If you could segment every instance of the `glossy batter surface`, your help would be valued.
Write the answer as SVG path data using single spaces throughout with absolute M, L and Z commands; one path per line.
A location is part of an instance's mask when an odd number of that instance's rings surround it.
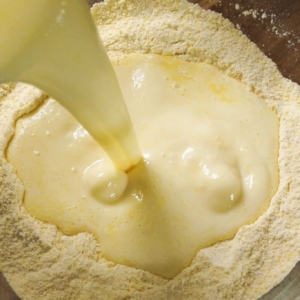
M 7 151 L 8 158 L 16 169 L 26 189 L 24 204 L 29 213 L 39 219 L 56 224 L 65 234 L 73 234 L 85 231 L 93 233 L 100 242 L 103 255 L 111 261 L 146 270 L 163 277 L 172 278 L 189 265 L 193 257 L 200 249 L 218 241 L 231 238 L 242 225 L 251 223 L 267 209 L 271 196 L 275 193 L 278 182 L 277 160 L 278 152 L 278 119 L 262 100 L 247 90 L 237 81 L 226 76 L 216 68 L 206 64 L 187 63 L 171 57 L 138 55 L 130 55 L 114 66 L 130 112 L 143 156 L 143 162 L 127 174 L 114 168 L 106 154 L 69 113 L 53 100 L 49 100 L 36 111 L 18 121 L 16 133 Z

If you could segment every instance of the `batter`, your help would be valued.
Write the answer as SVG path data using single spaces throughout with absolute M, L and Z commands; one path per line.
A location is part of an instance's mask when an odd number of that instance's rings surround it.
M 201 249 L 193 257 L 192 262 L 171 280 L 142 269 L 114 263 L 102 256 L 107 254 L 102 247 L 102 241 L 98 242 L 95 233 L 81 232 L 75 235 L 67 235 L 51 223 L 41 221 L 31 215 L 23 205 L 26 195 L 24 185 L 15 172 L 15 167 L 7 161 L 6 149 L 14 134 L 16 121 L 19 117 L 39 106 L 47 97 L 35 88 L 22 84 L 0 85 L 0 268 L 14 290 L 21 298 L 39 300 L 41 296 L 50 300 L 65 299 L 151 300 L 155 299 L 190 300 L 232 299 L 239 300 L 255 300 L 279 283 L 286 276 L 299 260 L 300 238 L 300 162 L 299 157 L 300 141 L 299 137 L 300 119 L 300 86 L 281 76 L 276 65 L 227 20 L 213 12 L 204 10 L 183 0 L 108 0 L 93 7 L 92 12 L 105 46 L 117 70 L 119 61 L 122 66 L 124 57 L 130 53 L 159 54 L 190 62 L 205 62 L 243 83 L 243 96 L 254 93 L 276 113 L 279 119 L 279 149 L 278 162 L 279 172 L 278 189 L 267 206 L 266 211 L 251 224 L 240 227 L 233 237 Z M 87 176 L 84 181 L 80 175 L 81 184 L 71 186 L 71 190 L 82 188 L 88 195 L 92 189 Z M 27 155 L 33 159 L 42 159 L 45 154 L 40 143 Z M 113 204 L 105 204 L 99 200 L 91 199 L 103 207 L 117 208 L 128 202 L 120 200 Z M 184 84 L 173 86 L 174 80 L 169 83 L 178 97 Z M 44 136 L 50 138 L 54 137 L 54 129 L 48 128 L 42 131 Z M 69 178 L 76 175 L 73 165 L 65 171 Z M 178 149 L 176 153 L 183 153 L 184 147 L 171 145 L 169 149 Z M 86 170 L 95 160 L 91 159 L 81 170 Z M 47 142 L 48 148 L 55 150 L 54 142 Z M 79 157 L 86 159 L 83 151 L 75 162 L 80 162 Z M 148 152 L 143 145 L 143 160 Z M 128 172 L 128 187 L 133 173 Z M 155 137 L 165 134 L 161 128 Z M 229 213 L 239 209 L 238 203 Z M 99 147 L 97 153 L 96 161 L 101 155 Z M 67 131 L 73 133 L 78 125 Z M 63 150 L 57 147 L 56 156 Z M 225 155 L 221 155 L 224 162 L 228 160 Z M 214 82 L 219 91 L 220 83 Z M 19 134 L 21 121 L 17 126 Z M 223 219 L 228 212 L 222 212 Z M 221 226 L 228 226 L 225 220 Z M 70 136 L 68 141 L 75 143 Z M 160 231 L 168 229 L 161 226 Z M 86 198 L 85 205 L 91 200 Z M 171 177 L 177 177 L 174 171 Z M 232 128 L 237 130 L 241 125 Z M 261 130 L 268 128 L 262 125 Z M 236 149 L 233 143 L 231 150 Z M 198 173 L 202 176 L 200 167 Z M 239 114 L 248 110 L 244 109 Z
M 130 169 L 140 161 L 141 156 L 129 116 L 115 75 L 108 57 L 97 32 L 86 1 L 82 0 L 42 0 L 38 2 L 34 0 L 18 0 L 12 1 L 0 0 L 0 47 L 1 51 L 0 60 L 0 83 L 15 82 L 21 82 L 33 85 L 57 100 L 62 105 L 82 124 L 93 138 L 105 149 L 117 168 L 125 171 Z
M 55 224 L 66 234 L 71 235 L 81 232 L 93 233 L 101 245 L 102 254 L 110 261 L 144 270 L 163 277 L 172 278 L 189 266 L 193 258 L 200 249 L 222 240 L 231 238 L 242 225 L 252 223 L 266 210 L 278 184 L 278 120 L 276 115 L 259 97 L 248 91 L 236 80 L 225 75 L 216 68 L 207 64 L 190 63 L 168 56 L 132 54 L 115 64 L 115 68 L 134 126 L 143 156 L 143 161 L 128 173 L 116 169 L 107 155 L 76 120 L 54 100 L 49 99 L 36 111 L 17 121 L 16 133 L 7 151 L 7 158 L 15 168 L 26 189 L 24 203 L 28 212 L 38 219 Z

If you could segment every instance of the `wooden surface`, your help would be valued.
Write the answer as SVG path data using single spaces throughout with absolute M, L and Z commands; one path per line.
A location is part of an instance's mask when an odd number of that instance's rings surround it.
M 286 77 L 300 84 L 300 69 L 299 65 L 300 43 L 300 0 L 203 0 L 190 0 L 189 2 L 196 3 L 206 9 L 211 9 L 223 15 L 224 17 L 229 19 L 249 37 L 249 39 L 256 43 L 261 50 L 276 63 L 279 70 Z M 259 300 L 292 300 L 300 299 L 300 262 L 285 280 L 266 295 Z M 17 300 L 19 299 L 9 287 L 3 276 L 0 274 L 0 300 Z M 99 1 L 88 0 L 90 5 Z

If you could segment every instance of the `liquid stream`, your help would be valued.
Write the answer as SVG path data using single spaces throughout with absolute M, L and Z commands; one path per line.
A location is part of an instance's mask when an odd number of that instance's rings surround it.
M 0 23 L 0 82 L 20 81 L 34 85 L 42 90 L 58 101 L 76 118 L 108 154 L 118 169 L 126 171 L 130 169 L 138 163 L 141 156 L 130 118 L 113 69 L 99 38 L 86 1 L 80 0 L 17 0 L 13 1 L 1 0 Z

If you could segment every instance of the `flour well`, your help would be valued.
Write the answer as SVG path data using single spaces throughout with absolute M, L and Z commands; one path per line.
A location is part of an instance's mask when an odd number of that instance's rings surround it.
M 271 197 L 275 194 L 278 184 L 278 119 L 275 113 L 255 94 L 246 90 L 240 82 L 227 76 L 214 67 L 204 63 L 191 63 L 168 56 L 139 54 L 131 54 L 114 67 L 136 134 L 143 161 L 127 174 L 115 168 L 103 150 L 69 112 L 52 99 L 47 101 L 31 114 L 24 116 L 17 121 L 15 134 L 6 152 L 7 159 L 15 169 L 26 190 L 23 200 L 23 204 L 28 213 L 39 220 L 55 224 L 65 235 L 73 235 L 82 232 L 92 233 L 100 243 L 102 256 L 112 262 L 144 270 L 165 278 L 173 278 L 189 265 L 200 249 L 233 237 L 241 226 L 253 223 L 268 208 Z
M 36 89 L 22 84 L 1 86 L 0 122 L 1 126 L 0 139 L 1 158 L 0 221 L 0 268 L 14 289 L 22 299 L 208 299 L 256 299 L 282 280 L 299 259 L 300 239 L 299 235 L 300 229 L 299 175 L 300 165 L 298 150 L 300 146 L 300 140 L 297 134 L 300 123 L 300 90 L 299 86 L 282 77 L 276 68 L 275 64 L 268 59 L 244 36 L 229 22 L 213 12 L 206 11 L 183 0 L 148 1 L 142 0 L 110 1 L 94 6 L 93 11 L 102 39 L 112 58 L 116 61 L 128 53 L 134 52 L 173 55 L 188 61 L 201 61 L 212 64 L 231 76 L 243 82 L 247 88 L 263 98 L 270 107 L 277 112 L 280 119 L 280 143 L 279 156 L 280 182 L 278 191 L 272 200 L 269 209 L 254 224 L 242 227 L 233 239 L 202 250 L 198 253 L 189 267 L 172 280 L 167 280 L 144 271 L 113 264 L 101 257 L 101 248 L 92 235 L 83 233 L 70 237 L 64 235 L 53 226 L 36 220 L 28 215 L 21 204 L 24 189 L 13 170 L 5 161 L 5 149 L 14 132 L 14 123 L 18 117 L 38 106 L 46 97 Z

